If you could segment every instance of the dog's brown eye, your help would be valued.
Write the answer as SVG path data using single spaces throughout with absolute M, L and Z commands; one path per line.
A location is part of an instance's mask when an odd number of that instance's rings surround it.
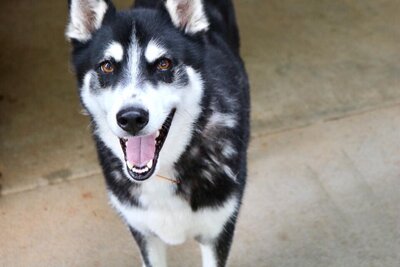
M 114 71 L 114 67 L 113 63 L 109 61 L 106 61 L 101 64 L 101 69 L 103 73 L 108 74 L 113 73 Z
M 170 70 L 172 66 L 172 62 L 171 60 L 166 58 L 164 58 L 160 59 L 157 63 L 157 69 L 161 71 L 165 71 Z

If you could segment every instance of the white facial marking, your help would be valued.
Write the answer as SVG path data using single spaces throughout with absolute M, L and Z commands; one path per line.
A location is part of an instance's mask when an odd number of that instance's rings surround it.
M 160 46 L 155 40 L 151 40 L 148 45 L 145 52 L 145 57 L 147 61 L 147 62 L 151 63 L 163 56 L 167 53 L 166 49 Z
M 91 38 L 92 32 L 100 28 L 103 18 L 107 10 L 108 6 L 105 1 L 101 0 L 72 0 L 70 8 L 70 18 L 69 23 L 66 30 L 66 35 L 67 39 L 76 39 L 80 41 L 86 41 Z
M 107 117 L 110 112 L 112 112 L 112 108 L 113 104 L 117 101 L 114 96 L 113 91 L 109 88 L 105 88 L 101 90 L 101 93 L 93 93 L 90 87 L 91 79 L 97 79 L 96 71 L 89 71 L 84 78 L 83 85 L 81 89 L 81 94 L 82 100 L 85 106 L 93 117 L 96 123 L 95 133 L 98 134 L 107 147 L 109 147 L 115 155 L 124 160 L 124 157 L 119 140 L 115 134 L 112 130 L 108 122 Z
M 122 61 L 124 53 L 124 52 L 123 48 L 121 44 L 115 41 L 113 41 L 107 48 L 105 51 L 104 55 L 105 59 L 113 59 L 117 62 L 118 62 Z
M 135 34 L 135 30 L 133 31 L 132 40 L 133 40 L 129 47 L 128 52 L 128 68 L 126 72 L 130 78 L 131 87 L 132 86 L 136 86 L 136 84 L 139 78 L 139 67 L 141 50 L 137 42 Z M 137 91 L 132 91 L 135 92 Z
M 203 93 L 203 82 L 200 74 L 190 67 L 186 67 L 186 72 L 190 83 L 184 88 L 176 88 L 171 91 L 171 94 L 176 95 L 179 89 L 180 100 L 175 103 L 175 107 L 177 108 L 168 136 L 160 153 L 160 165 L 163 165 L 167 168 L 173 165 L 185 150 L 191 139 L 195 121 L 197 120 L 202 110 L 200 103 Z

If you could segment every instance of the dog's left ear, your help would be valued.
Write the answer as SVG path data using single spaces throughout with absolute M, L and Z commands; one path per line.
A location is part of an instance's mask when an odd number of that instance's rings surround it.
M 174 25 L 178 28 L 189 34 L 195 34 L 199 32 L 206 31 L 208 30 L 209 24 L 204 8 L 204 4 L 202 0 L 165 0 L 165 6 L 169 14 Z
M 69 22 L 67 26 L 66 33 L 66 37 L 70 40 L 72 39 L 81 42 L 85 42 L 91 39 L 93 33 L 101 27 L 103 21 L 107 15 L 115 12 L 115 9 L 110 0 L 68 0 L 69 10 Z

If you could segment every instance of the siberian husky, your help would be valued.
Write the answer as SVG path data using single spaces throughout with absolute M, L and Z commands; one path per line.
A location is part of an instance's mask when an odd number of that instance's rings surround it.
M 72 61 L 77 78 L 82 105 L 92 120 L 93 132 L 111 203 L 126 223 L 139 247 L 144 266 L 161 267 L 166 266 L 166 246 L 181 244 L 191 237 L 199 242 L 202 253 L 203 267 L 221 267 L 226 265 L 245 185 L 246 175 L 246 158 L 249 135 L 249 101 L 248 80 L 239 52 L 239 38 L 233 5 L 230 0 L 137 0 L 131 9 L 118 12 L 110 0 L 69 0 L 69 20 L 65 34 L 72 44 Z

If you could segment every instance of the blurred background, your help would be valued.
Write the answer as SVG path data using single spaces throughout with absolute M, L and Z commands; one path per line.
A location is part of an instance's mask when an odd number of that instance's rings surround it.
M 230 266 L 296 267 L 301 266 L 384 266 L 400 266 L 400 0 L 234 0 L 241 32 L 242 54 L 251 80 L 252 110 L 252 139 L 249 151 L 249 182 L 230 260 Z M 82 114 L 73 73 L 69 63 L 69 45 L 63 36 L 68 14 L 66 1 L 1 0 L 0 8 L 0 266 L 140 266 L 140 257 L 128 230 L 108 204 L 103 182 L 90 133 L 88 118 Z M 170 266 L 200 266 L 200 253 L 194 242 L 169 249 Z M 131 1 L 113 0 L 119 8 L 130 7 Z

